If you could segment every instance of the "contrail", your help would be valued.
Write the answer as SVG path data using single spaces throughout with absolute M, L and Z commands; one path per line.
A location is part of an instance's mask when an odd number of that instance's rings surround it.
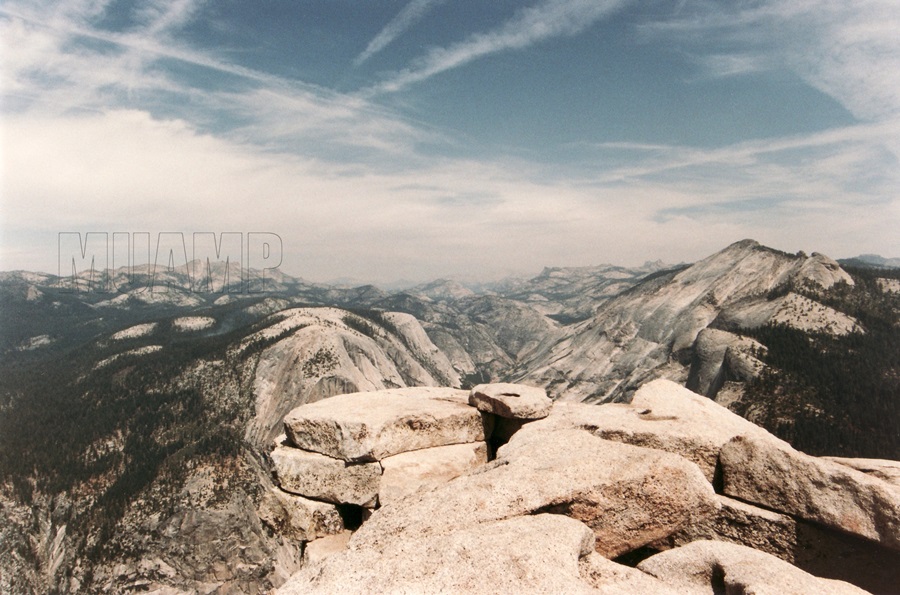
M 602 18 L 608 16 L 634 0 L 546 0 L 536 5 L 519 11 L 508 21 L 496 29 L 483 33 L 474 34 L 465 40 L 448 47 L 433 48 L 422 57 L 414 62 L 410 68 L 400 71 L 381 83 L 362 91 L 360 95 L 365 97 L 394 92 L 443 72 L 453 69 L 490 54 L 513 49 L 522 49 L 550 38 L 575 35 Z
M 424 16 L 431 8 L 444 2 L 446 0 L 413 0 L 408 4 L 370 41 L 367 47 L 354 61 L 354 66 L 359 66 L 374 54 L 380 51 Z

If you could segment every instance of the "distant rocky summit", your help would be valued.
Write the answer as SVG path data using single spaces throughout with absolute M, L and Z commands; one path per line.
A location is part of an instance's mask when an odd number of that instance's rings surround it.
M 684 383 L 697 381 L 690 372 L 697 373 L 694 357 L 703 359 L 705 366 L 723 379 L 744 381 L 757 376 L 763 363 L 754 361 L 749 367 L 725 359 L 727 347 L 733 346 L 731 356 L 752 357 L 741 333 L 768 325 L 780 325 L 810 333 L 841 335 L 864 331 L 856 319 L 798 293 L 803 291 L 820 292 L 838 285 L 852 286 L 855 280 L 831 258 L 821 254 L 789 254 L 760 245 L 754 240 L 742 240 L 690 266 L 646 276 L 639 286 L 621 292 L 601 306 L 591 318 L 566 328 L 564 333 L 548 336 L 541 345 L 527 354 L 509 376 L 515 380 L 545 387 L 555 400 L 596 402 L 627 401 L 636 388 L 655 378 L 663 377 Z M 703 382 L 702 393 L 715 399 L 724 382 Z M 740 388 L 722 394 L 729 401 L 739 400 Z M 696 344 L 704 331 L 718 329 L 714 338 L 707 334 L 703 343 Z
M 656 593 L 892 593 L 900 583 L 900 488 L 889 471 L 898 464 L 888 461 L 816 458 L 802 453 L 727 409 L 668 380 L 655 380 L 638 390 L 630 404 L 551 403 L 541 389 L 513 384 L 481 385 L 470 391 L 442 388 L 410 388 L 344 395 L 297 407 L 285 419 L 285 430 L 271 454 L 278 486 L 268 495 L 263 520 L 305 543 L 302 567 L 277 592 L 281 595 L 316 593 Z

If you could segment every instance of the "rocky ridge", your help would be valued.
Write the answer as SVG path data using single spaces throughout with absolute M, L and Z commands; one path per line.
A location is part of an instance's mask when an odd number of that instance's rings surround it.
M 414 385 L 420 386 L 459 385 L 460 377 L 447 358 L 430 340 L 416 319 L 410 315 L 401 313 L 383 313 L 375 320 L 334 308 L 297 308 L 282 311 L 270 316 L 264 329 L 244 339 L 239 349 L 246 350 L 256 342 L 276 341 L 261 352 L 254 376 L 255 415 L 245 430 L 248 440 L 259 445 L 268 444 L 280 431 L 281 420 L 292 407 L 342 393 L 379 390 Z
M 534 395 L 535 388 L 515 385 L 481 386 L 469 392 L 450 389 L 416 388 L 340 396 L 294 409 L 284 422 L 287 432 L 273 451 L 279 498 L 300 498 L 305 510 L 293 513 L 287 525 L 306 524 L 304 563 L 278 594 L 482 592 L 486 584 L 501 592 L 644 593 L 776 592 L 781 593 L 889 593 L 900 581 L 900 544 L 896 539 L 900 513 L 900 489 L 879 476 L 854 469 L 892 468 L 892 462 L 839 462 L 808 456 L 710 400 L 663 379 L 638 389 L 631 404 L 593 405 L 558 402 L 535 415 L 533 406 L 523 410 L 537 419 L 519 419 L 515 429 L 499 439 L 495 429 L 516 420 L 516 408 L 487 406 L 485 395 Z M 366 467 L 367 495 L 357 499 L 351 489 L 344 495 L 314 496 L 313 491 L 345 485 L 342 479 L 297 470 L 283 462 L 293 454 L 305 458 L 326 457 L 347 479 Z M 325 508 L 318 518 L 343 519 L 343 523 L 322 524 L 313 511 Z M 405 456 L 416 464 L 395 467 L 390 460 Z M 392 483 L 403 484 L 402 491 L 385 498 Z M 295 489 L 301 474 L 307 486 Z
M 514 381 L 544 386 L 555 399 L 594 402 L 627 401 L 638 386 L 660 376 L 684 384 L 688 379 L 698 337 L 702 331 L 712 328 L 723 330 L 760 327 L 768 323 L 778 323 L 804 330 L 844 334 L 863 330 L 853 318 L 795 293 L 802 288 L 827 289 L 839 283 L 851 285 L 855 282 L 834 260 L 818 253 L 793 255 L 767 248 L 752 240 L 743 240 L 689 267 L 648 277 L 640 285 L 620 293 L 600 307 L 592 318 L 566 328 L 564 332 L 550 337 L 521 360 L 509 376 Z

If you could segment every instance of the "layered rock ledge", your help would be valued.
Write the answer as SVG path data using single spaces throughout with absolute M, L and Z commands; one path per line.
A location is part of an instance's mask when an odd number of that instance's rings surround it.
M 900 490 L 889 479 L 897 464 L 890 461 L 827 460 L 804 454 L 719 405 L 669 381 L 656 380 L 639 389 L 630 404 L 591 405 L 550 402 L 541 389 L 511 384 L 480 385 L 470 392 L 448 389 L 405 389 L 343 395 L 294 409 L 285 419 L 285 434 L 271 454 L 276 478 L 283 491 L 268 498 L 267 518 L 305 545 L 304 566 L 277 592 L 283 595 L 306 593 L 473 593 L 477 592 L 562 593 L 889 593 L 900 584 Z

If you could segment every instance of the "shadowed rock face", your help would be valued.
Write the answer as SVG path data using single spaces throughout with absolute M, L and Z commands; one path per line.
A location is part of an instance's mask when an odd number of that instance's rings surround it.
M 900 570 L 900 552 L 890 551 L 866 539 L 852 537 L 846 533 L 797 519 L 789 515 L 758 507 L 726 496 L 718 495 L 722 507 L 717 515 L 685 528 L 651 545 L 652 549 L 667 550 L 701 540 L 713 540 L 741 544 L 772 555 L 816 576 L 847 581 L 875 593 L 890 593 L 895 590 Z
M 676 588 L 682 593 L 778 593 L 784 595 L 802 595 L 812 593 L 827 595 L 864 595 L 866 591 L 844 582 L 818 578 L 772 556 L 740 545 L 711 541 L 699 541 L 654 556 L 638 564 L 638 569 L 651 575 Z
M 338 508 L 334 504 L 309 499 L 277 489 L 271 489 L 266 492 L 260 502 L 258 513 L 261 520 L 284 536 L 299 541 L 309 541 L 343 532 L 344 525 Z
M 336 504 L 347 503 L 363 506 L 373 506 L 378 495 L 382 470 L 378 463 L 369 463 L 347 464 L 342 460 L 296 448 L 278 447 L 271 454 L 277 479 L 281 488 L 285 491 Z
M 723 447 L 720 457 L 725 494 L 787 513 L 869 539 L 889 548 L 900 550 L 900 492 L 892 484 L 835 462 L 809 456 L 792 449 L 789 445 L 749 435 L 736 437 Z

